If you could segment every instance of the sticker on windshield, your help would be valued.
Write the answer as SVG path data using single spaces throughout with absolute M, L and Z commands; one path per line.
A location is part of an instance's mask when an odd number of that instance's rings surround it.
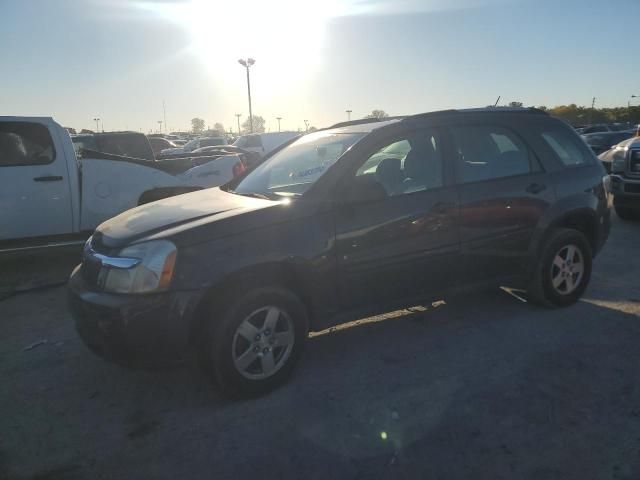
M 291 172 L 289 175 L 290 178 L 302 178 L 319 173 L 321 173 L 326 168 L 324 165 L 320 165 L 320 166 L 304 170 L 297 172 Z

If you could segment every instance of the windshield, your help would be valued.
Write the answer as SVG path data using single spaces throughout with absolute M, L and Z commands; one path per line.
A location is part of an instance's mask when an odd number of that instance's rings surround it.
M 183 147 L 184 150 L 189 151 L 194 149 L 198 147 L 199 146 L 199 142 L 196 138 L 196 140 L 191 140 L 186 143 Z
M 345 151 L 365 134 L 359 133 L 337 133 L 329 131 L 324 131 L 306 135 L 274 155 L 244 178 L 233 192 L 240 194 L 258 194 L 269 197 L 301 195 L 308 190 Z

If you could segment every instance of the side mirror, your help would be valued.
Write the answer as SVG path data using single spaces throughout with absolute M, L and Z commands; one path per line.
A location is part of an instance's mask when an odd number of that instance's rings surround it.
M 344 203 L 349 204 L 363 203 L 382 200 L 387 197 L 387 193 L 384 187 L 379 183 L 378 183 L 373 175 L 364 175 L 360 176 L 356 176 L 351 183 L 347 185 L 346 191 L 344 197 Z

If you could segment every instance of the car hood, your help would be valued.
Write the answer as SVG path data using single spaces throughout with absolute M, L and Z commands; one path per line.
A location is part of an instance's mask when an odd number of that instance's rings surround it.
M 280 205 L 281 202 L 260 199 L 233 194 L 224 191 L 219 188 L 210 188 L 157 201 L 131 209 L 101 224 L 96 230 L 94 238 L 98 239 L 106 248 L 119 248 L 138 241 L 169 237 L 201 225 L 219 221 L 245 213 Z

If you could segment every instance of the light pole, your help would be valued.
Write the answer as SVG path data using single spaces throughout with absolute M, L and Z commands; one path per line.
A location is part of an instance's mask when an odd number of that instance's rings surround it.
M 163 106 L 163 122 L 165 126 L 165 130 L 168 130 L 167 126 L 166 117 L 165 101 L 163 100 L 162 104 Z
M 242 114 L 237 113 L 237 114 L 234 115 L 237 117 L 238 134 L 239 136 L 241 135 L 240 126 L 240 118 Z
M 99 124 L 100 118 L 96 117 L 97 118 L 93 118 L 93 121 L 97 122 L 96 123 L 96 133 L 99 133 Z
M 281 120 L 284 118 L 282 117 L 276 117 L 276 119 L 278 122 L 278 132 L 282 131 L 281 130 Z
M 250 81 L 250 77 L 249 70 L 251 66 L 255 64 L 255 60 L 252 58 L 247 58 L 246 60 L 242 59 L 237 60 L 239 63 L 246 68 L 247 84 L 249 111 L 250 129 L 250 133 L 253 133 L 253 124 L 252 111 L 251 98 Z
M 632 100 L 628 100 L 628 117 L 629 121 L 631 121 L 631 117 L 630 102 Z M 630 99 L 638 98 L 640 96 L 636 95 L 632 95 L 631 94 Z
M 161 120 L 157 121 L 157 122 L 159 125 L 159 133 L 162 133 L 162 125 L 163 121 Z
M 596 98 L 597 97 L 593 97 L 592 102 L 591 109 L 589 115 L 589 122 L 587 123 L 591 124 L 592 123 L 592 119 L 594 111 L 595 104 Z
M 304 120 L 305 125 L 305 129 L 308 134 L 309 121 L 310 120 Z
M 352 120 L 351 119 L 351 115 L 352 111 L 353 110 L 350 109 L 346 110 L 346 112 L 348 116 L 348 121 Z

